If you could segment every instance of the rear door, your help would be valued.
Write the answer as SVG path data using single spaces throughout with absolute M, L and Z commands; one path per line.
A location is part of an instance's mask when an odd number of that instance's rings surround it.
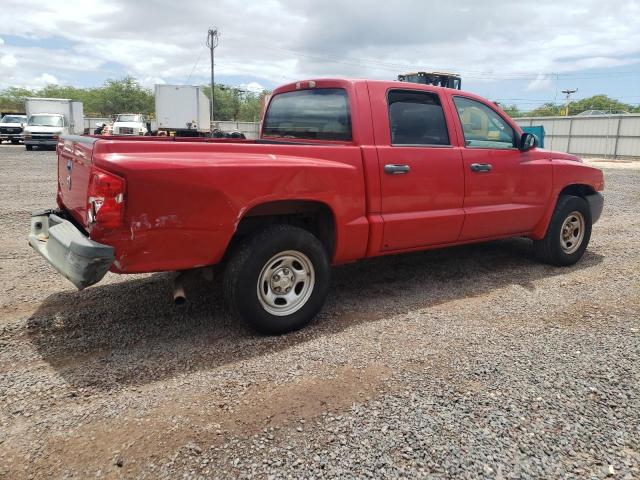
M 464 210 L 466 215 L 460 241 L 530 232 L 541 219 L 551 193 L 552 183 L 552 168 L 549 160 L 540 158 L 533 151 L 521 152 L 518 148 L 518 133 L 503 116 L 488 104 L 462 95 L 454 95 L 452 99 L 459 125 L 460 143 L 465 146 L 462 150 L 465 180 Z
M 385 84 L 373 82 L 369 84 L 381 183 L 381 210 L 384 228 L 381 250 L 388 251 L 416 248 L 457 241 L 463 223 L 464 177 L 460 150 L 451 145 L 454 138 L 452 113 L 443 100 L 439 89 L 388 88 Z

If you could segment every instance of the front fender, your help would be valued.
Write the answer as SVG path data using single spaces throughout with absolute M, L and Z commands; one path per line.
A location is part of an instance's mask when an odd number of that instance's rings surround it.
M 585 192 L 595 193 L 603 190 L 604 186 L 604 179 L 602 170 L 568 159 L 552 160 L 553 180 L 553 189 L 550 201 L 541 220 L 531 234 L 531 238 L 538 240 L 542 239 L 546 234 L 547 229 L 552 216 L 560 196 L 563 192 L 573 187 L 578 187 Z

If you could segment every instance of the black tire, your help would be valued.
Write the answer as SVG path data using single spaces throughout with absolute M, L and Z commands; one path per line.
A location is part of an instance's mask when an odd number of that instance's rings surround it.
M 328 292 L 330 280 L 330 266 L 328 253 L 319 239 L 306 230 L 290 225 L 276 225 L 256 232 L 245 239 L 236 247 L 229 257 L 224 276 L 224 291 L 225 301 L 233 312 L 262 334 L 282 334 L 299 329 L 309 323 L 322 308 Z M 294 255 L 302 254 L 314 275 L 307 277 L 301 274 L 296 277 L 293 267 L 289 273 L 295 280 L 284 287 L 277 286 L 273 289 L 289 288 L 294 295 L 301 284 L 300 292 L 307 292 L 300 297 L 298 309 L 289 314 L 281 312 L 273 314 L 267 308 L 280 309 L 288 306 L 269 305 L 259 289 L 258 284 L 264 285 L 265 297 L 268 291 L 272 293 L 272 283 L 259 280 L 274 271 L 272 278 L 276 278 L 277 270 L 273 270 L 278 263 L 277 257 L 291 251 Z M 296 308 L 295 299 L 287 308 Z M 275 300 L 285 301 L 283 297 Z M 273 268 L 267 268 L 273 263 Z M 309 286 L 305 287 L 305 280 Z
M 12 139 L 11 142 L 12 145 L 16 145 L 19 144 L 19 140 L 16 140 Z
M 27 151 L 31 151 L 33 150 L 33 146 L 31 145 L 25 145 L 25 147 Z
M 563 195 L 559 199 L 549 224 L 545 237 L 540 240 L 534 242 L 534 251 L 538 259 L 545 263 L 560 266 L 572 265 L 581 259 L 589 243 L 592 229 L 592 219 L 589 206 L 585 198 L 569 195 Z M 584 232 L 581 239 L 573 242 L 569 241 L 570 248 L 563 247 L 563 225 L 575 211 L 581 215 L 573 215 L 572 218 L 578 219 L 582 216 Z M 571 227 L 566 231 L 571 232 Z

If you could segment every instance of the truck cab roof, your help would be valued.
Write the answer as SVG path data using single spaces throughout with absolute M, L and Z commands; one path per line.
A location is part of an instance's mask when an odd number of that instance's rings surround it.
M 381 84 L 388 85 L 388 88 L 393 88 L 410 89 L 432 91 L 449 91 L 457 94 L 479 99 L 487 100 L 477 95 L 466 91 L 437 86 L 392 80 L 351 79 L 339 78 L 321 78 L 317 79 L 310 79 L 293 82 L 282 85 L 273 90 L 273 95 L 284 92 L 314 88 L 342 88 L 349 89 L 354 87 L 358 84 Z

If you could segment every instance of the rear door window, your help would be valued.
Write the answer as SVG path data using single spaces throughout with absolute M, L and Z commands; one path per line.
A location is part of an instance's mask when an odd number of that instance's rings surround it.
M 334 88 L 318 88 L 281 93 L 273 97 L 265 116 L 263 128 L 263 136 L 319 140 L 348 141 L 352 140 L 352 132 L 348 96 L 344 89 Z
M 434 93 L 408 90 L 393 90 L 388 93 L 389 120 L 391 132 L 391 145 L 450 145 L 449 137 L 443 110 L 438 95 Z

